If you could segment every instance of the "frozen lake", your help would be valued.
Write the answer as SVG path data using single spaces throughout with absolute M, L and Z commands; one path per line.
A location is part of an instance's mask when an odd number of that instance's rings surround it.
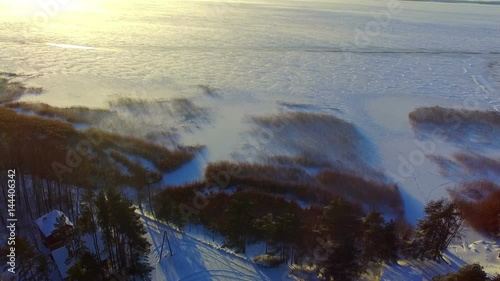
M 398 156 L 415 152 L 414 135 L 408 123 L 408 112 L 419 106 L 462 106 L 468 97 L 474 97 L 481 88 L 492 94 L 488 100 L 476 100 L 476 108 L 491 110 L 498 97 L 498 64 L 500 60 L 500 8 L 499 4 L 392 1 L 203 1 L 186 0 L 162 1 L 157 0 L 139 1 L 94 0 L 12 1 L 0 0 L 0 71 L 28 74 L 27 84 L 42 87 L 47 91 L 38 96 L 24 96 L 23 100 L 42 102 L 57 106 L 83 105 L 93 107 L 108 107 L 109 103 L 123 97 L 165 100 L 184 97 L 210 110 L 212 122 L 195 129 L 183 130 L 184 124 L 177 124 L 182 144 L 207 144 L 206 162 L 231 158 L 243 140 L 248 127 L 245 116 L 297 109 L 332 114 L 355 124 L 373 142 L 376 151 L 370 151 L 381 164 L 376 168 L 398 178 Z M 407 210 L 420 210 L 427 199 L 446 194 L 444 189 L 435 189 L 448 181 L 436 175 L 437 166 L 428 164 L 419 166 L 411 178 L 400 178 L 398 182 L 404 187 Z M 144 116 L 146 125 L 155 121 L 156 115 Z M 456 148 L 441 147 L 439 153 L 448 153 Z M 212 96 L 207 89 L 215 89 Z M 416 212 L 410 219 L 420 216 Z
M 282 100 L 345 107 L 347 99 L 372 98 L 387 95 L 421 95 L 459 97 L 470 94 L 475 87 L 465 72 L 487 75 L 487 64 L 500 55 L 500 5 L 460 4 L 396 1 L 173 1 L 130 1 L 92 0 L 25 1 L 0 1 L 0 63 L 2 71 L 19 72 L 36 75 L 32 82 L 49 90 L 40 100 L 57 105 L 75 104 L 101 106 L 117 96 L 138 96 L 142 98 L 191 95 L 195 85 L 208 85 L 230 95 L 240 95 L 272 101 Z

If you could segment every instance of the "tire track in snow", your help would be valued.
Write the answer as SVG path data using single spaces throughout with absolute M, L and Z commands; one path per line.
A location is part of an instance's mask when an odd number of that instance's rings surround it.
M 181 278 L 177 281 L 185 281 L 208 280 L 214 280 L 213 277 L 214 277 L 231 278 L 227 280 L 242 280 L 249 281 L 262 280 L 253 276 L 247 275 L 243 275 L 239 272 L 230 271 L 226 270 L 209 270 L 205 271 L 202 271 L 191 274 Z M 208 277 L 211 279 L 204 279 Z
M 153 248 L 149 256 L 150 260 L 159 260 L 159 253 L 161 250 L 161 241 L 163 238 L 163 231 L 167 230 L 167 234 L 171 239 L 170 241 L 174 252 L 188 250 L 195 250 L 203 257 L 202 259 L 210 262 L 214 267 L 221 268 L 227 268 L 231 270 L 218 269 L 202 271 L 197 272 L 180 278 L 179 281 L 200 280 L 215 280 L 210 277 L 220 277 L 224 280 L 242 280 L 246 281 L 263 280 L 267 279 L 260 271 L 256 269 L 256 265 L 249 260 L 236 254 L 219 249 L 214 246 L 188 234 L 180 232 L 149 217 L 144 213 L 140 213 L 146 227 L 151 237 Z M 168 258 L 156 263 L 157 280 L 164 280 L 167 276 L 159 276 L 162 272 L 166 272 L 165 267 L 168 266 L 169 259 Z M 189 262 L 199 268 L 206 268 L 206 266 L 195 259 L 189 258 Z M 163 256 L 167 253 L 164 247 Z M 191 248 L 188 246 L 197 246 Z

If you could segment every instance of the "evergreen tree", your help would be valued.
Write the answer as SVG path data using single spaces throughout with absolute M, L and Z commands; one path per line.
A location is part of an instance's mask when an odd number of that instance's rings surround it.
M 354 241 L 349 241 L 345 240 L 341 243 L 335 244 L 329 249 L 329 255 L 324 261 L 320 262 L 320 276 L 322 280 L 333 281 L 351 281 L 359 279 L 366 270 L 366 266 L 363 261 L 361 256 L 362 254 L 359 248 L 356 246 Z
M 157 198 L 153 198 L 154 205 L 155 207 L 154 212 L 156 213 L 157 217 L 165 221 L 173 224 L 180 229 L 184 227 L 188 218 L 187 216 L 184 216 L 179 207 L 179 205 L 171 196 L 165 195 L 167 196 L 162 196 Z
M 73 281 L 83 281 L 92 280 L 96 281 L 103 280 L 104 272 L 96 256 L 87 251 L 84 251 L 79 258 L 68 270 L 69 279 Z
M 339 197 L 331 202 L 329 205 L 324 208 L 321 220 L 322 220 L 322 227 L 321 232 L 330 237 L 333 241 L 340 242 L 346 240 L 351 240 L 360 233 L 362 224 L 360 220 L 362 213 L 355 205 L 344 199 Z
M 259 219 L 254 219 L 253 223 L 254 227 L 259 233 L 260 237 L 261 237 L 265 240 L 266 244 L 265 252 L 267 255 L 268 251 L 268 246 L 275 238 L 277 223 L 272 213 L 268 213 L 263 217 Z
M 363 256 L 366 261 L 380 263 L 387 261 L 392 262 L 397 259 L 398 247 L 398 239 L 396 234 L 395 223 L 394 221 L 385 222 L 385 221 L 381 214 L 377 212 L 370 212 L 363 220 L 363 227 L 362 225 L 363 232 L 362 237 L 364 249 L 363 252 Z
M 281 242 L 281 259 L 286 260 L 288 257 L 287 249 L 292 246 L 297 242 L 300 228 L 300 222 L 296 215 L 290 214 L 286 214 L 277 218 L 276 241 Z
M 428 257 L 433 259 L 439 262 L 442 257 L 443 252 L 455 237 L 459 236 L 462 226 L 463 221 L 457 207 L 454 203 L 441 199 L 441 200 L 429 202 L 425 208 L 425 218 L 418 220 L 416 232 L 416 236 L 413 250 L 415 256 L 421 259 Z
M 380 253 L 380 257 L 383 261 L 388 262 L 396 262 L 398 258 L 398 254 L 400 250 L 401 241 L 397 233 L 397 226 L 395 220 L 390 220 L 384 224 L 384 230 L 383 228 L 384 233 L 382 243 L 383 246 Z
M 362 223 L 360 218 L 362 213 L 359 208 L 343 198 L 338 198 L 330 203 L 323 211 L 321 219 L 322 224 L 321 229 L 321 233 L 328 244 L 318 245 L 318 247 L 327 247 L 326 251 L 327 255 L 325 259 L 319 261 L 319 271 L 323 280 L 349 281 L 357 279 L 366 271 L 366 265 L 362 258 L 361 243 L 357 238 L 361 235 Z
M 253 219 L 253 215 L 252 211 L 253 207 L 253 203 L 249 201 L 242 199 L 234 199 L 229 202 L 229 207 L 225 211 L 227 218 L 227 225 L 226 223 L 228 244 L 236 247 L 239 252 L 245 253 L 246 249 L 247 236 L 249 235 L 251 228 L 251 223 Z
M 95 204 L 95 198 L 93 190 L 88 189 L 82 196 L 81 205 L 81 209 L 77 227 L 83 235 L 88 234 L 92 236 L 94 251 L 93 251 L 96 255 L 97 260 L 100 261 L 101 259 L 100 254 L 99 239 L 97 236 L 98 231 L 99 231 L 97 223 L 97 212 Z
M 125 198 L 121 195 L 113 188 L 109 188 L 106 192 L 101 192 L 97 197 L 96 201 L 98 224 L 103 233 L 104 240 L 110 259 L 113 268 L 121 272 L 125 271 L 132 276 L 140 276 L 145 279 L 149 279 L 149 275 L 152 270 L 147 261 L 147 255 L 149 251 L 150 245 L 144 236 L 146 231 L 139 217 L 136 213 L 131 201 Z
M 112 210 L 112 215 L 115 219 L 116 223 L 116 230 L 119 234 L 119 241 L 125 246 L 123 250 L 128 256 L 122 258 L 125 260 L 125 264 L 132 275 L 139 275 L 146 278 L 151 270 L 147 261 L 147 255 L 151 245 L 145 238 L 146 231 L 143 224 L 140 219 L 139 215 L 135 213 L 135 209 L 132 205 L 132 202 L 127 199 L 122 197 L 120 201 L 114 202 Z
M 114 251 L 114 246 L 113 231 L 111 225 L 110 217 L 109 212 L 110 214 L 110 209 L 104 192 L 100 192 L 96 198 L 97 218 L 98 225 L 101 231 L 102 231 L 103 241 L 106 248 L 106 253 L 108 254 L 108 258 L 111 266 L 111 269 L 115 269 L 116 263 Z

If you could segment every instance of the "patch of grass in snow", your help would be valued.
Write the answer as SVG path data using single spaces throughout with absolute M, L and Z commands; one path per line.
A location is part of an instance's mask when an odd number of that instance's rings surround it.
M 213 185 L 228 189 L 236 187 L 239 192 L 249 190 L 255 190 L 261 192 L 268 193 L 274 196 L 279 196 L 283 197 L 288 196 L 295 200 L 299 200 L 311 204 L 325 205 L 334 199 L 334 195 L 318 185 L 314 178 L 310 176 L 301 169 L 279 166 L 232 162 L 217 162 L 208 164 L 205 171 L 205 181 Z M 225 177 L 231 170 L 231 176 Z
M 458 187 L 449 191 L 454 203 L 457 205 L 462 213 L 462 216 L 469 225 L 477 231 L 493 236 L 497 236 L 500 229 L 500 186 L 490 181 L 474 181 L 460 184 Z
M 221 161 L 208 164 L 205 170 L 205 176 L 206 180 L 214 179 L 219 175 L 230 170 L 233 177 L 242 178 L 248 178 L 252 177 L 261 179 L 262 180 L 269 180 L 300 183 L 301 182 L 309 182 L 313 179 L 303 169 L 299 167 L 279 166 L 264 164 L 249 163 L 239 162 Z
M 299 164 L 313 167 L 317 166 L 322 167 L 327 163 L 333 164 L 343 160 L 348 160 L 351 162 L 365 162 L 367 155 L 363 155 L 365 139 L 354 125 L 339 118 L 331 115 L 308 112 L 288 112 L 271 116 L 251 117 L 251 121 L 255 123 L 258 127 L 251 134 L 258 136 L 264 135 L 269 138 L 268 144 L 262 148 L 261 153 L 265 158 L 276 155 L 281 156 L 288 156 Z
M 377 151 L 372 142 L 363 135 L 355 125 L 332 115 L 310 112 L 285 112 L 268 116 L 256 116 L 248 118 L 256 127 L 250 130 L 249 137 L 255 139 L 257 144 L 244 147 L 234 154 L 235 159 L 247 159 L 246 155 L 247 151 L 258 162 L 279 166 L 287 166 L 317 169 L 327 169 L 339 171 L 346 173 L 357 174 L 360 170 L 364 171 L 362 177 L 380 181 L 389 181 L 383 173 L 374 168 L 379 161 Z
M 205 181 L 215 185 L 228 171 L 232 171 L 231 176 L 224 179 L 225 186 L 231 188 L 236 186 L 241 190 L 253 189 L 277 195 L 291 196 L 291 198 L 311 204 L 325 205 L 335 198 L 341 196 L 357 204 L 365 206 L 369 209 L 393 214 L 397 216 L 403 216 L 403 202 L 397 186 L 366 179 L 359 175 L 331 170 L 325 170 L 316 175 L 310 175 L 300 167 L 276 166 L 265 164 L 258 164 L 231 162 L 217 162 L 208 164 L 205 171 Z
M 322 160 L 317 158 L 313 159 L 308 155 L 302 154 L 296 156 L 274 155 L 268 155 L 266 161 L 272 165 L 289 166 L 299 166 L 317 168 L 327 168 L 331 167 L 331 163 L 325 159 Z
M 28 111 L 44 117 L 55 118 L 61 118 L 71 123 L 96 124 L 103 119 L 112 117 L 115 113 L 109 110 L 105 109 L 92 109 L 85 107 L 78 107 L 60 108 L 51 106 L 47 104 L 40 103 L 14 102 L 7 104 L 7 107 L 24 111 Z
M 394 184 L 392 185 L 365 179 L 358 175 L 351 174 L 334 171 L 323 171 L 317 175 L 318 181 L 331 192 L 337 196 L 343 197 L 358 204 L 368 207 L 368 209 L 384 213 L 390 213 L 402 217 L 404 214 L 404 207 L 402 198 L 398 186 Z
M 483 146 L 490 145 L 496 147 L 500 144 L 500 113 L 494 110 L 486 111 L 458 109 L 435 106 L 433 107 L 426 107 L 418 108 L 409 113 L 410 124 L 416 132 L 424 136 L 430 136 L 443 140 L 473 147 L 478 150 Z
M 96 109 L 78 106 L 65 108 L 54 107 L 50 105 L 41 103 L 12 102 L 5 105 L 6 107 L 14 109 L 24 113 L 31 113 L 42 117 L 59 119 L 76 124 L 85 124 L 103 130 L 117 134 L 134 136 L 138 138 L 146 138 L 149 142 L 176 147 L 178 144 L 179 136 L 174 125 L 183 124 L 179 123 L 167 125 L 160 120 L 154 119 L 154 125 L 150 118 L 157 118 L 157 116 L 149 115 L 140 116 L 138 119 L 136 115 L 129 115 L 115 110 L 103 109 Z
M 12 78 L 15 77 L 19 76 L 19 75 L 15 73 L 5 72 L 0 72 L 0 77 Z
M 184 164 L 192 160 L 202 147 L 200 146 L 188 147 L 180 148 L 176 150 L 169 149 L 159 145 L 151 143 L 145 140 L 134 138 L 106 132 L 100 131 L 96 129 L 89 129 L 84 132 L 91 135 L 98 134 L 102 137 L 101 147 L 114 148 L 127 154 L 140 156 L 149 160 L 160 170 L 164 172 L 171 172 L 179 168 Z
M 214 97 L 218 97 L 219 96 L 218 91 L 218 89 L 208 85 L 203 85 L 201 84 L 196 86 L 202 91 L 202 93 L 208 96 Z
M 494 159 L 490 158 L 477 154 L 468 154 L 461 153 L 453 155 L 453 158 L 459 163 L 464 166 L 469 174 L 479 171 L 487 172 L 496 173 L 500 175 L 500 159 Z
M 22 83 L 18 82 L 11 81 L 11 77 L 16 77 L 16 75 L 11 73 L 0 73 L 0 103 L 10 102 L 19 98 L 25 94 L 39 94 L 42 92 L 42 88 L 30 87 L 25 87 Z
M 8 108 L 0 106 L 0 158 L 4 167 L 16 167 L 35 176 L 54 181 L 62 180 L 66 183 L 86 187 L 94 188 L 102 186 L 104 182 L 115 185 L 130 185 L 140 188 L 147 183 L 133 182 L 130 177 L 140 178 L 145 173 L 140 169 L 131 169 L 137 174 L 129 175 L 123 175 L 120 170 L 106 151 L 114 150 L 127 155 L 135 155 L 145 158 L 153 163 L 157 169 L 167 172 L 173 171 L 194 158 L 199 148 L 195 147 L 187 147 L 174 150 L 150 143 L 143 140 L 93 129 L 78 131 L 67 122 L 20 114 Z M 130 164 L 123 161 L 122 164 Z
M 115 161 L 121 164 L 128 169 L 127 170 L 128 173 L 126 173 L 131 175 L 127 183 L 132 186 L 136 186 L 140 187 L 144 186 L 146 182 L 157 182 L 162 179 L 162 175 L 156 171 L 150 171 L 140 164 L 136 162 L 130 160 L 125 154 L 115 150 L 110 150 L 110 157 Z
M 489 178 L 494 179 L 500 177 L 500 159 L 494 159 L 475 153 L 456 153 L 450 158 L 433 155 L 428 156 L 431 160 L 438 164 L 440 168 L 440 174 L 447 177 L 452 178 L 468 179 L 472 178 L 477 179 L 485 179 Z
M 131 113 L 149 116 L 157 116 L 166 115 L 177 118 L 183 122 L 192 122 L 197 124 L 209 122 L 210 118 L 209 110 L 206 108 L 198 106 L 188 98 L 177 98 L 170 100 L 148 100 L 133 98 L 119 98 L 118 100 L 110 102 L 110 106 L 119 110 L 125 110 Z
M 486 111 L 472 110 L 449 108 L 437 106 L 432 107 L 424 107 L 418 108 L 409 113 L 409 118 L 413 126 L 418 126 L 423 123 L 431 123 L 437 125 L 446 125 L 444 126 L 455 125 L 461 122 L 469 124 L 471 123 L 476 124 L 486 124 L 494 126 L 500 126 L 500 113 L 496 111 Z

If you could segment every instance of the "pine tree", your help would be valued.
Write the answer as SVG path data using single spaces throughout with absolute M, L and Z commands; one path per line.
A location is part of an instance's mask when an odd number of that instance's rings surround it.
M 135 209 L 130 201 L 122 196 L 120 199 L 113 202 L 110 201 L 112 208 L 112 215 L 119 243 L 124 246 L 121 250 L 121 255 L 128 255 L 122 257 L 124 264 L 134 276 L 136 274 L 147 276 L 149 271 L 149 267 L 146 260 L 146 257 L 150 247 L 149 242 L 144 237 L 146 231 L 140 219 L 139 215 L 135 213 Z
M 96 198 L 97 218 L 98 225 L 101 231 L 102 231 L 103 241 L 106 248 L 106 252 L 108 253 L 109 261 L 112 269 L 116 269 L 116 263 L 114 251 L 114 242 L 113 235 L 110 218 L 110 208 L 109 208 L 106 196 L 104 192 L 100 192 Z
M 362 225 L 363 232 L 362 236 L 363 246 L 363 256 L 366 261 L 380 263 L 388 261 L 388 262 L 392 262 L 397 259 L 398 247 L 398 238 L 396 234 L 395 223 L 394 221 L 385 222 L 385 221 L 381 214 L 377 212 L 372 212 L 363 218 L 363 227 Z
M 109 188 L 106 192 L 101 192 L 97 197 L 96 204 L 97 210 L 98 224 L 103 233 L 104 241 L 108 251 L 113 269 L 117 269 L 120 272 L 126 271 L 132 276 L 138 275 L 145 279 L 149 279 L 149 275 L 152 270 L 147 261 L 147 255 L 151 246 L 144 236 L 146 231 L 139 217 L 136 213 L 131 201 L 125 198 L 121 195 L 113 188 Z
M 264 239 L 266 244 L 265 251 L 266 255 L 268 252 L 268 245 L 274 240 L 276 236 L 275 237 L 277 227 L 277 223 L 272 213 L 268 213 L 263 217 L 259 219 L 254 219 L 253 224 L 255 229 L 259 232 L 260 236 Z
M 105 273 L 99 263 L 96 256 L 92 254 L 88 251 L 84 251 L 79 258 L 68 270 L 68 275 L 70 280 L 75 281 L 81 281 L 94 280 L 96 281 L 101 280 Z
M 327 255 L 325 259 L 319 261 L 319 271 L 323 280 L 349 281 L 357 279 L 366 271 L 366 265 L 362 257 L 361 244 L 357 238 L 361 235 L 362 223 L 360 218 L 362 214 L 359 208 L 343 198 L 338 198 L 325 207 L 321 219 L 321 234 L 327 243 L 317 247 L 327 247 L 326 251 Z
M 77 226 L 82 234 L 88 234 L 92 235 L 93 242 L 94 248 L 94 252 L 98 261 L 102 260 L 101 259 L 100 254 L 99 240 L 97 236 L 98 231 L 99 231 L 97 223 L 97 212 L 95 204 L 95 199 L 94 192 L 88 188 L 84 194 L 83 194 L 81 203 L 82 207 Z
M 246 239 L 249 234 L 252 220 L 253 220 L 253 215 L 252 211 L 254 203 L 244 200 L 234 199 L 229 202 L 229 207 L 224 211 L 227 216 L 227 236 L 229 245 L 237 247 L 238 251 L 245 253 L 246 249 Z
M 281 259 L 285 260 L 288 259 L 288 255 L 287 250 L 289 246 L 293 246 L 297 242 L 300 228 L 300 222 L 296 215 L 290 214 L 285 214 L 285 215 L 277 217 L 276 241 L 281 242 Z
M 153 199 L 155 209 L 154 211 L 159 218 L 165 221 L 173 224 L 180 229 L 184 227 L 188 218 L 183 215 L 180 208 L 178 203 L 169 195 L 158 197 Z
M 344 281 L 351 281 L 359 279 L 366 270 L 366 267 L 362 259 L 360 249 L 356 246 L 354 241 L 349 241 L 345 240 L 341 243 L 335 244 L 329 249 L 329 254 L 325 261 L 320 262 L 320 275 L 323 280 Z
M 463 220 L 455 204 L 444 199 L 429 202 L 425 208 L 425 218 L 418 220 L 414 248 L 415 256 L 421 259 L 428 257 L 439 262 L 442 257 L 442 253 L 448 246 L 454 238 L 459 236 L 462 228 Z
M 331 202 L 328 206 L 324 208 L 321 220 L 322 220 L 322 228 L 321 232 L 330 237 L 333 241 L 340 242 L 344 240 L 351 240 L 359 234 L 361 230 L 361 222 L 360 218 L 362 213 L 357 207 L 348 201 L 342 198 L 338 198 Z
M 397 226 L 395 220 L 390 220 L 384 224 L 384 233 L 382 243 L 383 246 L 381 252 L 380 256 L 383 261 L 388 262 L 396 262 L 398 258 L 398 253 L 400 252 L 400 248 L 401 242 L 399 237 L 397 233 Z

